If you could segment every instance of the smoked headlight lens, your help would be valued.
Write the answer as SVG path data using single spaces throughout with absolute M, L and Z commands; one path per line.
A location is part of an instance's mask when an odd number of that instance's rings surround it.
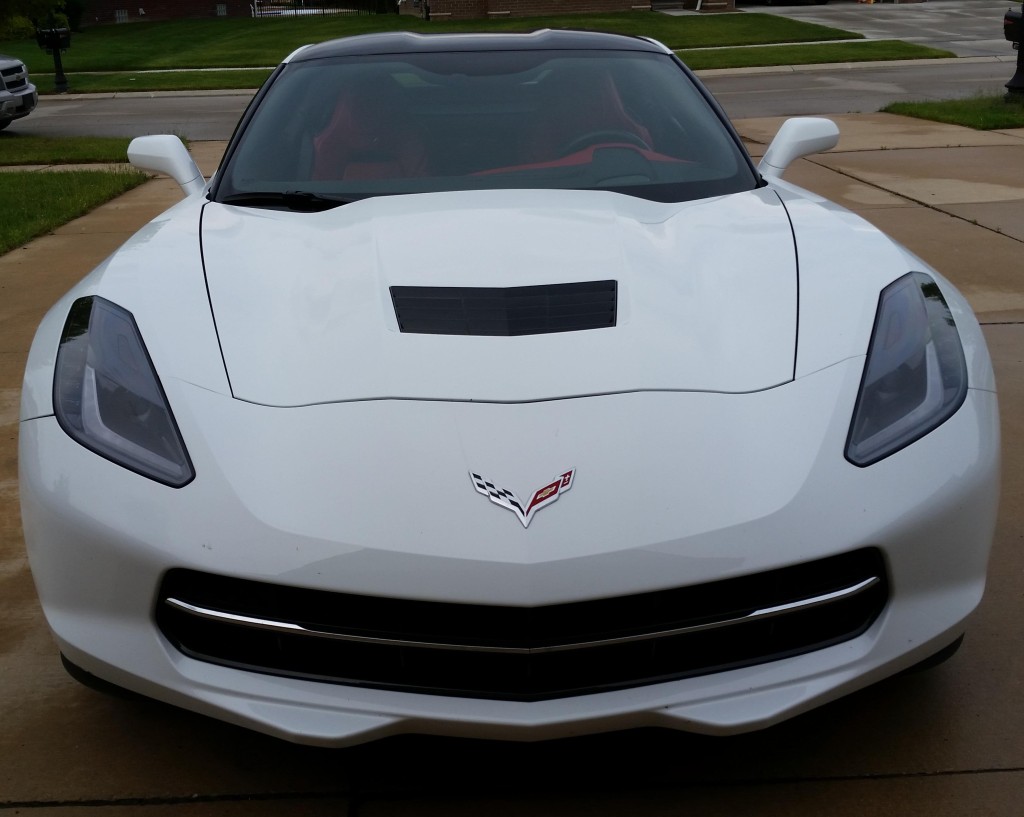
M 98 454 L 137 473 L 172 487 L 181 487 L 193 479 L 194 472 L 163 391 L 131 313 L 100 297 L 86 297 L 74 302 L 65 325 L 57 355 L 54 388 L 55 415 L 62 428 L 76 441 Z
M 859 466 L 870 465 L 921 438 L 952 416 L 964 401 L 967 391 L 967 370 L 961 342 L 951 313 L 934 279 L 922 273 L 910 273 L 891 284 L 882 292 L 846 450 L 847 459 Z

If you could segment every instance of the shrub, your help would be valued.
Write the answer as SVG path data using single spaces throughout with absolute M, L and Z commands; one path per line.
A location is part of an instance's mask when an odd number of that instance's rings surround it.
M 34 39 L 35 34 L 35 28 L 29 19 L 20 15 L 16 15 L 6 19 L 0 19 L 0 39 L 9 40 Z

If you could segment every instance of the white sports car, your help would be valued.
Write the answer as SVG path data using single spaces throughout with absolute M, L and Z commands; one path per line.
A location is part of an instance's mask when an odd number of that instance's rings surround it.
M 174 137 L 142 137 L 129 150 L 137 166 L 169 172 L 189 194 L 70 291 L 43 320 L 30 354 L 23 390 L 20 458 L 24 529 L 40 600 L 70 672 L 90 684 L 113 685 L 294 741 L 339 747 L 402 731 L 533 740 L 649 724 L 720 735 L 765 727 L 909 667 L 951 654 L 982 594 L 998 496 L 998 417 L 993 371 L 979 327 L 963 297 L 938 273 L 858 217 L 779 179 L 792 159 L 836 145 L 836 125 L 822 118 L 788 121 L 756 167 L 715 101 L 671 51 L 654 41 L 593 33 L 545 31 L 527 35 L 373 35 L 308 46 L 290 55 L 252 102 L 209 184 Z

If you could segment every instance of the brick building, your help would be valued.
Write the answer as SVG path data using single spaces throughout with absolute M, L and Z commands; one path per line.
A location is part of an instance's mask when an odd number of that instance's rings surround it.
M 507 17 L 540 16 L 554 14 L 643 10 L 667 6 L 695 8 L 698 0 L 678 0 L 674 2 L 660 2 L 648 0 L 400 0 L 306 0 L 303 11 L 310 12 L 314 6 L 328 6 L 366 11 L 386 11 L 398 8 L 402 13 L 423 16 L 429 5 L 430 18 L 447 19 L 481 19 Z M 226 17 L 251 17 L 257 8 L 268 15 L 293 5 L 291 0 L 88 0 L 82 22 L 88 24 L 193 18 Z M 720 10 L 733 7 L 734 0 L 703 0 L 703 10 Z
M 617 12 L 635 10 L 650 10 L 651 2 L 642 0 L 405 0 L 401 4 L 402 13 L 420 14 L 428 2 L 431 18 L 467 19 L 512 16 L 519 17 L 558 14 L 596 12 Z
M 104 23 L 192 18 L 206 18 L 218 16 L 251 16 L 250 0 L 87 0 L 86 7 L 82 17 L 82 23 L 86 25 Z
M 735 9 L 735 0 L 400 0 L 400 13 L 423 15 L 428 7 L 431 19 L 470 19 L 537 16 L 559 14 L 617 12 L 644 10 L 658 10 L 671 8 L 697 10 L 709 12 L 730 11 Z

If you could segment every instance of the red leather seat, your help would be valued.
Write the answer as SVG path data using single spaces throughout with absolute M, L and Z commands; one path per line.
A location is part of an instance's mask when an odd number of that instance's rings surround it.
M 339 180 L 405 178 L 426 175 L 426 157 L 422 142 L 416 135 L 401 90 L 389 76 L 384 76 L 368 80 L 346 90 L 339 96 L 331 120 L 313 139 L 314 152 L 312 176 L 317 180 Z
M 540 162 L 559 158 L 572 150 L 573 143 L 592 134 L 604 134 L 610 137 L 617 133 L 633 135 L 650 146 L 651 136 L 647 128 L 633 119 L 626 110 L 611 75 L 606 72 L 597 77 L 590 71 L 585 80 L 570 69 L 563 69 L 561 74 L 551 76 L 541 88 L 543 121 L 530 141 L 528 152 L 531 161 Z M 580 150 L 590 145 L 581 143 Z M 615 142 L 614 138 L 608 138 L 607 142 Z

